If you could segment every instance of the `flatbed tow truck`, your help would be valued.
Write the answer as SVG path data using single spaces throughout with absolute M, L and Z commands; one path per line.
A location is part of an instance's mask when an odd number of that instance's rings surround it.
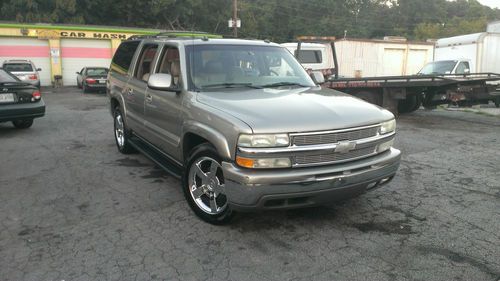
M 301 43 L 330 43 L 335 67 L 331 76 L 326 78 L 322 86 L 347 93 L 388 109 L 396 115 L 413 112 L 423 106 L 427 109 L 432 109 L 441 104 L 472 105 L 493 101 L 498 108 L 500 104 L 500 84 L 492 84 L 500 79 L 500 74 L 494 73 L 481 73 L 434 75 L 421 75 L 374 77 L 352 78 L 343 78 L 339 77 L 338 61 L 336 56 L 335 41 L 332 37 L 317 37 L 303 36 L 298 38 L 296 57 L 300 54 Z

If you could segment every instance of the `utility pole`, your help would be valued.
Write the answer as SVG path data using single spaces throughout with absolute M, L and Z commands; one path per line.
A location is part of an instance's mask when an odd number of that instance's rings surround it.
M 235 38 L 239 37 L 238 36 L 238 28 L 237 23 L 238 17 L 237 4 L 237 0 L 233 0 L 233 33 Z

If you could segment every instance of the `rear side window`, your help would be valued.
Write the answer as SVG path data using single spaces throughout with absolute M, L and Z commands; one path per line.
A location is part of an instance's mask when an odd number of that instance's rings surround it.
M 111 65 L 111 70 L 119 73 L 126 74 L 130 67 L 133 57 L 140 42 L 138 41 L 132 41 L 126 42 L 121 43 L 114 56 Z
M 10 72 L 32 72 L 33 70 L 33 68 L 31 64 L 27 63 L 8 63 L 3 65 L 4 69 Z
M 297 56 L 297 49 L 295 52 L 295 57 L 298 57 L 299 62 L 304 63 L 322 63 L 322 55 L 321 50 L 300 50 L 300 56 Z

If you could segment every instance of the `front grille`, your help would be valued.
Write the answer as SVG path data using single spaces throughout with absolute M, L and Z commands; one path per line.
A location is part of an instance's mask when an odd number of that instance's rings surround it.
M 292 144 L 297 146 L 314 145 L 323 144 L 336 143 L 340 141 L 351 140 L 351 141 L 356 140 L 373 137 L 377 135 L 379 129 L 379 125 L 374 127 L 366 128 L 356 130 L 341 132 L 334 133 L 316 134 L 309 134 L 299 135 L 293 136 L 292 140 Z
M 340 162 L 347 161 L 351 159 L 359 158 L 371 155 L 375 153 L 376 148 L 377 144 L 371 144 L 369 146 L 351 151 L 347 153 L 333 153 L 314 155 L 303 155 L 295 157 L 295 165 L 311 165 L 323 163 Z

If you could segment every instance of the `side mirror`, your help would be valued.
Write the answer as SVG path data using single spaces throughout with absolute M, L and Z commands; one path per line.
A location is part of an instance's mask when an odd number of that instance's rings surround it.
M 322 84 L 326 81 L 325 80 L 323 73 L 318 71 L 313 71 L 310 75 L 310 76 L 316 84 Z
M 81 72 L 76 72 L 77 75 L 81 74 L 79 73 Z
M 40 68 L 35 69 L 38 71 L 42 71 L 42 69 Z
M 180 92 L 180 89 L 176 87 L 173 87 L 172 82 L 172 75 L 168 74 L 160 73 L 156 73 L 151 75 L 150 76 L 147 84 L 149 88 L 156 90 L 165 91 L 171 91 Z
M 469 74 L 470 73 L 470 69 L 464 69 L 464 73 Z

